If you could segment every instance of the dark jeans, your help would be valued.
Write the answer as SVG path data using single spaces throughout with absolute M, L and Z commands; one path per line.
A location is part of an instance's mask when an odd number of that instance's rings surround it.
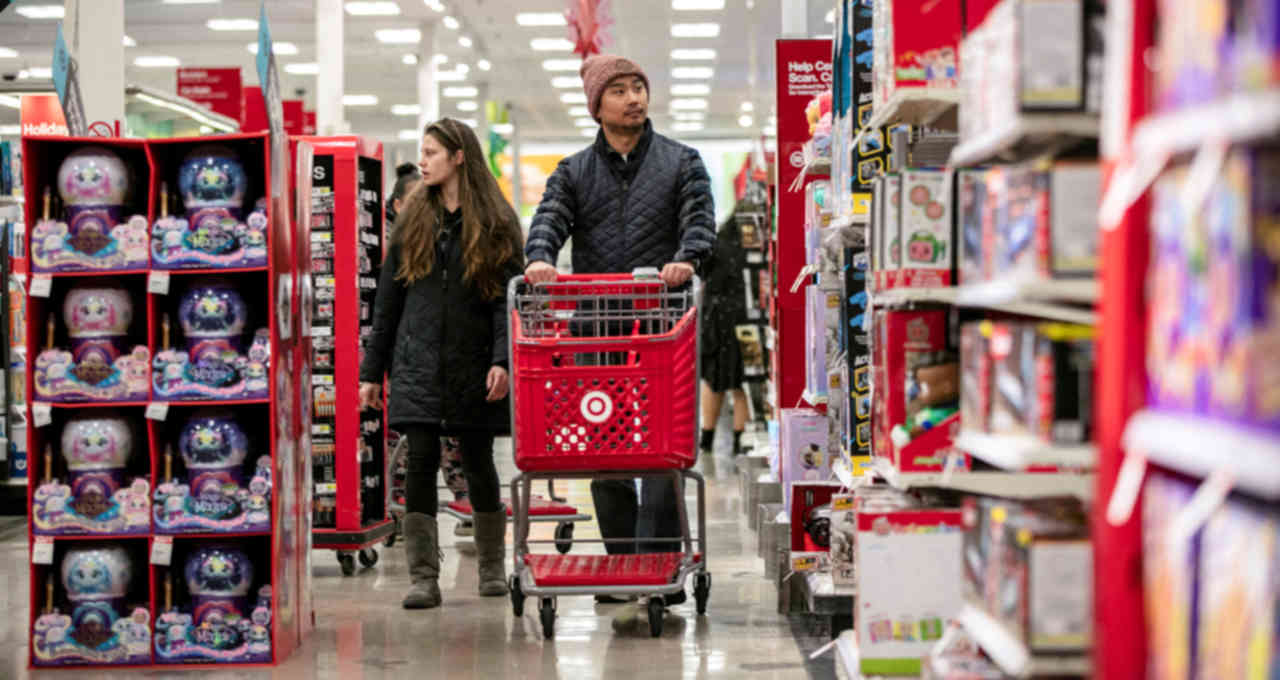
M 433 426 L 411 426 L 404 429 L 409 441 L 409 451 L 406 478 L 406 511 L 436 516 L 438 508 L 437 476 L 441 462 L 441 429 Z M 499 490 L 500 484 L 493 458 L 494 435 L 486 432 L 461 432 L 457 437 L 461 453 L 462 466 L 474 512 L 492 512 L 502 509 Z
M 641 493 L 638 499 L 633 480 L 592 480 L 591 488 L 596 514 L 603 538 L 681 538 L 682 532 L 675 489 L 669 477 L 645 478 L 641 482 Z M 607 553 L 614 554 L 669 552 L 680 552 L 684 547 L 677 541 L 643 541 L 638 544 L 606 544 Z

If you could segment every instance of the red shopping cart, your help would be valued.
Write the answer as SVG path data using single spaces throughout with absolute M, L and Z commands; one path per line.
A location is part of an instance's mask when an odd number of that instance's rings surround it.
M 665 595 L 683 591 L 686 580 L 694 575 L 697 613 L 704 615 L 712 581 L 706 565 L 705 480 L 690 469 L 696 461 L 698 428 L 698 280 L 683 290 L 671 290 L 657 278 L 656 269 L 627 275 L 576 275 L 559 277 L 555 283 L 530 285 L 521 276 L 511 280 L 508 297 L 512 377 L 512 429 L 518 473 L 511 483 L 512 512 L 515 531 L 511 588 L 513 614 L 522 617 L 526 595 L 541 599 L 539 611 L 545 637 L 553 637 L 557 596 L 588 595 Z M 632 479 L 639 476 L 668 479 L 675 486 L 681 537 L 665 539 L 635 537 L 574 541 L 588 543 L 673 543 L 670 552 L 612 555 L 575 555 L 530 552 L 531 545 L 557 542 L 529 540 L 530 525 L 536 505 L 530 490 L 535 479 Z M 698 536 L 691 533 L 683 486 L 687 478 L 697 483 Z M 651 635 L 662 635 L 663 598 L 651 597 L 648 603 Z

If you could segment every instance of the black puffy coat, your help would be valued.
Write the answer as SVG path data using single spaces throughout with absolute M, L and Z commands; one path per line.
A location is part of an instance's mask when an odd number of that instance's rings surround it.
M 360 367 L 360 381 L 380 383 L 390 368 L 389 423 L 394 429 L 410 425 L 435 425 L 451 431 L 481 429 L 504 435 L 510 428 L 509 398 L 496 402 L 486 402 L 486 379 L 491 366 L 509 367 L 508 327 L 505 286 L 498 298 L 489 301 L 463 279 L 462 241 L 456 236 L 437 242 L 437 259 L 430 275 L 408 286 L 394 278 L 400 262 L 399 244 L 393 244 L 383 264 L 374 311 L 373 330 Z M 504 281 L 523 272 L 523 259 L 518 252 L 504 267 Z M 444 220 L 454 234 L 461 232 L 460 213 L 453 213 Z

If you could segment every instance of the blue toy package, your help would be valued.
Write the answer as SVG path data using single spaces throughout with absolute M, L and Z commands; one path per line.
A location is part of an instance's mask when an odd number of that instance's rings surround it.
M 984 244 L 984 222 L 983 215 L 986 204 L 986 189 L 985 170 L 966 169 L 958 172 L 957 186 L 958 202 L 958 217 L 960 229 L 962 255 L 959 268 L 959 283 L 963 285 L 981 282 L 989 277 L 990 267 Z

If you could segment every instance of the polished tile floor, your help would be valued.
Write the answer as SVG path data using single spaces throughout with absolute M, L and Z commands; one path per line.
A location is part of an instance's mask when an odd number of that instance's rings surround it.
M 275 670 L 243 670 L 199 673 L 201 678 L 340 678 L 344 680 L 455 678 L 799 678 L 828 675 L 830 665 L 807 665 L 803 651 L 822 642 L 791 631 L 805 626 L 776 613 L 776 590 L 762 575 L 762 563 L 755 555 L 755 539 L 741 511 L 736 472 L 728 453 L 727 432 L 722 428 L 716 456 L 698 465 L 708 480 L 709 561 L 714 581 L 707 617 L 696 617 L 692 600 L 669 611 L 662 638 L 650 639 L 646 628 L 626 634 L 614 633 L 610 621 L 621 605 L 595 605 L 590 597 L 560 598 L 555 639 L 542 639 L 535 600 L 528 600 L 523 620 L 513 619 L 509 598 L 478 598 L 474 558 L 458 552 L 452 533 L 454 521 L 442 516 L 444 606 L 437 610 L 408 612 L 398 606 L 408 581 L 402 544 L 381 549 L 378 565 L 344 578 L 332 553 L 317 552 L 313 557 L 317 630 L 293 656 Z M 188 674 L 158 671 L 78 674 L 73 671 L 32 673 L 26 670 L 27 575 L 24 527 L 19 518 L 5 518 L 0 527 L 0 649 L 0 680 L 53 675 L 100 678 L 159 677 Z M 561 482 L 556 489 L 590 513 L 590 496 L 585 482 Z M 512 474 L 509 441 L 497 451 L 504 480 Z M 593 522 L 576 527 L 579 538 L 599 537 Z M 595 546 L 576 546 L 574 552 L 597 552 Z M 548 536 L 551 525 L 535 525 Z

